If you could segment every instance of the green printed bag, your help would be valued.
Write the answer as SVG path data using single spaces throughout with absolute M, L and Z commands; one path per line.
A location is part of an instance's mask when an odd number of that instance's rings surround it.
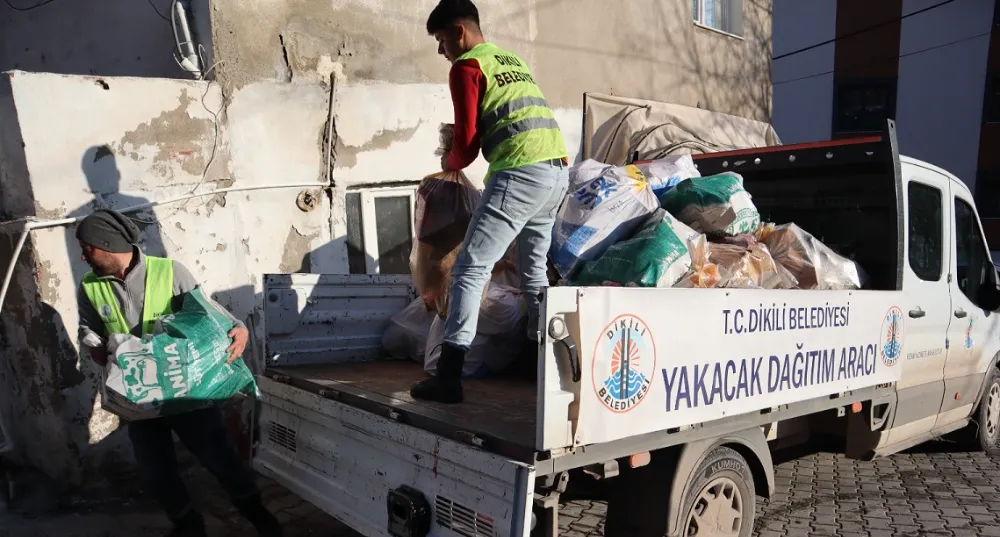
M 612 245 L 596 260 L 586 262 L 571 283 L 583 286 L 598 286 L 610 284 L 644 287 L 673 287 L 690 269 L 692 264 L 690 242 L 701 235 L 674 218 L 664 210 L 658 209 L 643 222 L 641 230 L 631 238 Z
M 731 171 L 713 176 L 682 180 L 674 187 L 659 197 L 661 207 L 695 230 L 711 237 L 730 236 L 753 232 L 760 225 L 760 215 L 752 201 L 749 193 L 744 189 L 742 176 Z
M 210 406 L 241 393 L 256 395 L 257 391 L 253 375 L 241 358 L 227 364 L 227 349 L 232 342 L 228 334 L 234 322 L 197 288 L 185 296 L 182 308 L 178 313 L 161 317 L 153 334 L 141 338 L 117 334 L 112 336 L 109 348 L 113 354 L 106 369 L 102 392 L 102 408 L 132 421 L 177 414 Z

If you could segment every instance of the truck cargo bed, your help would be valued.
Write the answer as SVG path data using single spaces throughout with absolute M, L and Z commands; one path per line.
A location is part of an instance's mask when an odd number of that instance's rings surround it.
M 511 377 L 495 377 L 483 380 L 464 380 L 465 402 L 456 406 L 414 400 L 409 394 L 410 385 L 427 377 L 422 366 L 414 362 L 398 360 L 378 360 L 374 361 L 306 366 L 267 368 L 265 376 L 384 416 L 394 412 L 397 420 L 447 437 L 469 441 L 473 436 L 481 439 L 483 447 L 499 454 L 525 461 L 533 461 L 535 440 L 536 386 L 533 382 Z

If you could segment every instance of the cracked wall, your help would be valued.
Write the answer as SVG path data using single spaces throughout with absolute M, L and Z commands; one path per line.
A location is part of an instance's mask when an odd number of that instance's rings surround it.
M 4 219 L 28 216 L 49 219 L 82 216 L 103 205 L 119 209 L 222 188 L 247 188 L 163 205 L 134 213 L 142 231 L 142 248 L 152 255 L 166 255 L 184 263 L 208 291 L 260 335 L 260 285 L 263 274 L 280 271 L 290 258 L 314 266 L 324 258 L 310 256 L 329 242 L 329 205 L 321 195 L 315 209 L 305 213 L 296 206 L 300 192 L 321 187 L 325 175 L 318 137 L 327 120 L 328 96 L 323 87 L 267 83 L 251 84 L 225 99 L 218 84 L 178 80 L 71 76 L 14 72 L 0 83 L 0 182 Z M 86 270 L 71 226 L 34 231 L 16 267 L 15 279 L 1 316 L 0 374 L 9 391 L 0 405 L 5 417 L 18 416 L 17 427 L 11 428 L 17 461 L 62 478 L 68 486 L 109 486 L 131 470 L 131 451 L 115 417 L 100 409 L 97 366 L 78 354 L 76 288 Z M 246 401 L 232 405 L 228 413 L 232 429 L 245 431 L 249 407 Z M 0 235 L 0 259 L 5 270 L 17 235 Z M 263 351 L 254 340 L 247 355 L 252 368 L 260 365 Z M 288 242 L 290 228 L 299 234 Z
M 735 37 L 694 25 L 690 0 L 478 0 L 485 36 L 527 60 L 551 104 L 559 108 L 580 108 L 582 92 L 589 91 L 682 104 L 767 121 L 771 110 L 770 64 L 771 0 L 743 2 L 743 36 Z M 369 0 L 298 0 L 283 2 L 264 0 L 212 0 L 213 37 L 218 57 L 226 62 L 219 67 L 219 79 L 229 89 L 261 80 L 324 82 L 336 71 L 351 85 L 378 83 L 402 84 L 447 83 L 448 63 L 436 53 L 436 43 L 425 31 L 426 17 L 438 1 L 376 2 Z

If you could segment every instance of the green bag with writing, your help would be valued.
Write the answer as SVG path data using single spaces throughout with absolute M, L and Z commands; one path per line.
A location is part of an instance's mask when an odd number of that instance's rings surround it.
M 140 420 L 181 413 L 210 406 L 239 394 L 256 395 L 257 391 L 253 375 L 241 358 L 228 363 L 226 350 L 232 342 L 227 333 L 234 327 L 232 320 L 198 288 L 185 295 L 181 311 L 159 318 L 154 334 L 139 338 L 129 335 L 113 335 L 108 345 L 113 357 L 106 368 L 102 394 L 102 408 L 129 420 Z
M 675 217 L 695 230 L 710 237 L 731 236 L 753 232 L 760 224 L 760 215 L 743 185 L 743 177 L 733 172 L 725 172 L 714 176 L 685 179 L 659 197 L 660 205 Z

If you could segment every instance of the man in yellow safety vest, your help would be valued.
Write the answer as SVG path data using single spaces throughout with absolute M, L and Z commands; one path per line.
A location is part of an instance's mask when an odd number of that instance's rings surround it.
M 553 113 L 527 65 L 518 56 L 484 40 L 478 10 L 470 0 L 441 0 L 428 17 L 427 30 L 438 42 L 438 52 L 452 63 L 449 82 L 455 113 L 455 131 L 452 149 L 443 158 L 444 170 L 462 170 L 474 161 L 480 149 L 490 168 L 484 191 L 454 265 L 444 337 L 436 376 L 417 383 L 410 389 L 413 398 L 448 403 L 463 401 L 461 378 L 466 354 L 476 334 L 481 296 L 493 265 L 502 258 L 512 242 L 517 240 L 522 286 L 528 306 L 528 338 L 537 349 L 539 297 L 547 282 L 546 262 L 556 212 L 565 195 L 568 183 L 567 156 L 564 140 Z
M 77 227 L 76 235 L 82 250 L 82 259 L 93 269 L 84 276 L 78 295 L 78 305 L 80 312 L 80 340 L 89 348 L 93 360 L 104 367 L 107 363 L 107 341 L 110 334 L 129 334 L 140 336 L 151 331 L 158 316 L 180 310 L 185 294 L 199 287 L 193 276 L 180 262 L 146 255 L 137 247 L 141 235 L 135 224 L 119 212 L 100 209 L 84 219 Z M 206 536 L 203 516 L 195 510 L 178 470 L 172 433 L 176 433 L 180 440 L 221 483 L 237 508 L 256 528 L 261 536 L 279 536 L 283 533 L 277 520 L 263 505 L 252 471 L 239 457 L 228 438 L 221 411 L 215 406 L 191 412 L 129 423 L 128 430 L 140 473 L 175 526 L 172 536 Z M 248 332 L 243 323 L 231 317 L 235 326 L 229 334 L 233 341 L 227 351 L 231 360 L 241 357 L 248 339 Z

